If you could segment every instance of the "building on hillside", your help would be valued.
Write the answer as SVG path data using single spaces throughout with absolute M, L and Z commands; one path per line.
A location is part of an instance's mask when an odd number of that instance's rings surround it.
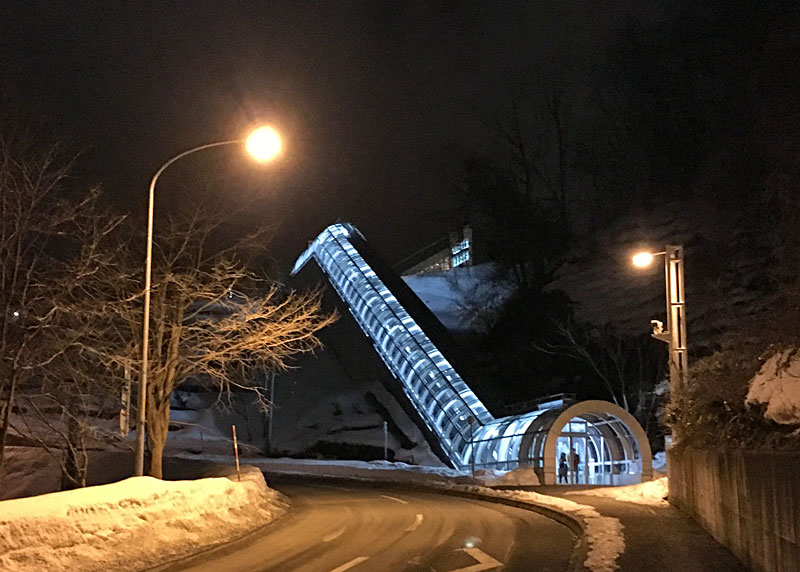
M 399 263 L 395 269 L 401 276 L 416 275 L 444 271 L 463 266 L 471 266 L 474 260 L 473 241 L 473 230 L 468 224 L 460 231 L 451 232 L 448 239 L 442 239 L 431 244 L 416 252 Z

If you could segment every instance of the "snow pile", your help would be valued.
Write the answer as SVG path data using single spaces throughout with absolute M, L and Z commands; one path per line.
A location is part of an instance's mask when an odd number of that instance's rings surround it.
M 528 466 L 522 466 L 514 470 L 507 472 L 497 472 L 493 471 L 485 474 L 481 471 L 476 471 L 476 477 L 483 481 L 484 485 L 490 487 L 523 486 L 536 486 L 540 485 L 538 477 L 532 467 Z
M 766 405 L 765 417 L 782 424 L 800 424 L 800 354 L 797 349 L 779 351 L 768 359 L 751 381 L 746 400 L 747 404 L 762 404 Z
M 136 477 L 112 484 L 0 502 L 0 569 L 20 572 L 80 570 L 84 572 L 115 570 L 119 571 L 138 570 L 194 553 L 200 549 L 231 540 L 267 523 L 286 511 L 286 505 L 279 494 L 268 489 L 260 472 L 254 470 L 243 473 L 241 482 L 223 478 L 208 478 L 192 481 L 167 482 L 148 477 Z
M 668 506 L 668 502 L 664 499 L 668 496 L 668 477 L 662 477 L 662 478 L 633 485 L 616 487 L 606 487 L 589 490 L 584 490 L 577 492 L 568 492 L 567 495 L 577 494 L 582 495 L 604 497 L 610 498 L 621 501 L 654 506 Z

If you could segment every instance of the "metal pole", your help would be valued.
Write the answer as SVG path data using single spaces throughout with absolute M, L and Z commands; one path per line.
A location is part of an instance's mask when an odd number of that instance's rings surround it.
M 683 247 L 676 245 L 667 245 L 665 252 L 665 269 L 667 304 L 667 313 L 669 337 L 669 362 L 671 391 L 681 391 L 685 389 L 688 382 L 688 361 L 687 356 L 685 304 Z
M 137 430 L 135 454 L 135 476 L 142 476 L 144 472 L 144 458 L 146 422 L 147 386 L 149 346 L 149 332 L 152 258 L 154 192 L 157 180 L 166 168 L 176 161 L 187 155 L 203 149 L 242 142 L 240 139 L 207 144 L 192 148 L 173 157 L 164 163 L 157 171 L 151 181 L 149 189 L 148 218 L 148 227 L 146 251 L 143 324 L 141 363 L 141 375 L 138 394 Z
M 469 414 L 468 419 L 470 430 L 470 434 L 471 470 L 471 475 L 474 480 L 475 474 L 475 455 L 474 432 L 474 425 L 475 417 Z
M 383 423 L 384 451 L 384 460 L 388 462 L 388 424 L 385 420 Z
M 273 419 L 275 411 L 275 372 L 271 372 L 269 384 L 269 402 L 267 434 L 268 446 L 268 452 L 272 452 L 273 448 L 272 434 L 273 432 Z
M 240 467 L 238 450 L 238 446 L 236 430 L 236 426 L 232 424 L 232 431 L 234 447 L 236 468 L 237 474 L 237 480 L 239 481 L 241 480 L 240 475 Z

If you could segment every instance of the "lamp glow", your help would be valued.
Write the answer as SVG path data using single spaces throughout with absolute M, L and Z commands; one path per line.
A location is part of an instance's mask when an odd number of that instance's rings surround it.
M 249 155 L 257 162 L 266 162 L 271 160 L 278 156 L 282 148 L 282 143 L 280 135 L 272 126 L 265 126 L 255 130 L 248 135 L 245 142 L 245 148 Z
M 633 265 L 641 268 L 649 266 L 652 262 L 654 257 L 652 253 L 648 252 L 642 252 L 635 254 L 632 258 Z

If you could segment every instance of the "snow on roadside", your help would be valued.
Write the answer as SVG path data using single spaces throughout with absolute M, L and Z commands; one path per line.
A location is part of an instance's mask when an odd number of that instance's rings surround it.
M 644 482 L 639 484 L 616 487 L 605 487 L 594 489 L 565 493 L 568 495 L 579 495 L 594 496 L 610 498 L 620 501 L 653 506 L 668 506 L 669 502 L 665 499 L 668 494 L 668 477 L 663 477 L 658 479 Z
M 149 477 L 133 477 L 117 483 L 0 502 L 0 569 L 20 572 L 80 570 L 86 572 L 138 570 L 194 553 L 203 548 L 232 540 L 267 523 L 285 512 L 287 504 L 278 492 L 268 489 L 260 471 L 254 470 L 243 473 L 241 483 L 227 478 L 207 478 L 190 481 L 163 481 Z
M 484 486 L 494 487 L 523 486 L 536 486 L 540 485 L 538 477 L 532 467 L 528 466 L 522 466 L 509 472 L 488 472 L 484 475 L 480 475 L 483 481 Z M 480 476 L 476 470 L 476 477 Z
M 750 382 L 749 390 L 746 399 L 747 404 L 766 404 L 765 417 L 779 423 L 786 424 L 800 424 L 800 353 L 796 348 L 777 352 L 764 362 L 761 368 Z
M 583 565 L 592 572 L 612 572 L 618 569 L 617 559 L 625 550 L 624 528 L 619 519 L 602 515 L 593 507 L 562 498 L 545 495 L 530 491 L 512 490 L 498 490 L 481 487 L 466 487 L 462 486 L 455 488 L 478 493 L 487 496 L 501 497 L 550 507 L 577 517 L 584 522 L 586 539 L 588 544 L 588 552 Z

